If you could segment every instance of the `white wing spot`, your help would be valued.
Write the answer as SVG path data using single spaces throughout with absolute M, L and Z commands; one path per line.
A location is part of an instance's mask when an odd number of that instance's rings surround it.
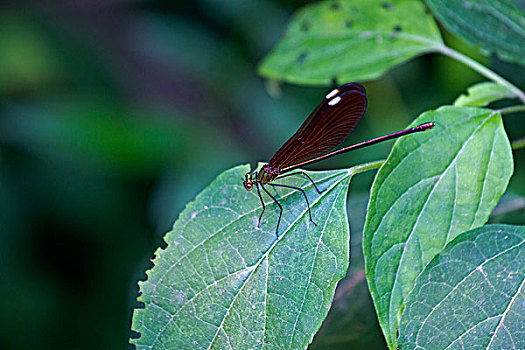
M 341 98 L 342 97 L 338 96 L 336 97 L 329 102 L 328 101 L 328 105 L 331 105 L 332 106 L 337 104 L 341 99 Z
M 337 89 L 332 90 L 329 94 L 327 94 L 325 98 L 328 99 L 332 98 L 334 96 L 339 93 L 339 90 Z

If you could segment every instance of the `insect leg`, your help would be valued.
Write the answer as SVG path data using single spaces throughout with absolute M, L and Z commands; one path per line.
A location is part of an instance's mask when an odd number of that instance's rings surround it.
M 278 231 L 282 215 L 283 211 L 283 209 L 281 205 L 275 198 L 275 197 L 271 195 L 267 189 L 261 184 L 261 188 L 269 195 L 278 206 L 280 208 L 280 212 L 276 229 L 276 236 L 278 240 Z
M 279 184 L 274 184 L 268 183 L 268 185 L 272 186 L 288 188 L 297 190 L 302 192 L 306 201 L 308 208 L 309 217 L 311 222 L 316 226 L 318 225 L 313 221 L 310 208 L 309 202 L 306 194 L 304 190 L 300 188 L 292 186 Z
M 327 189 L 319 190 L 319 189 L 315 183 L 307 173 L 300 171 L 301 172 L 297 172 L 281 175 L 279 175 L 278 178 L 279 179 L 290 176 L 295 175 L 303 175 L 307 177 L 308 179 L 312 184 L 318 193 L 320 194 L 326 190 Z
M 260 192 L 259 187 L 259 183 L 257 182 L 255 182 L 256 187 L 259 198 L 263 208 L 261 213 L 260 214 L 258 222 L 258 226 L 256 227 L 260 228 L 261 222 L 262 217 L 265 210 L 265 205 Z M 262 185 L 261 186 L 262 188 Z

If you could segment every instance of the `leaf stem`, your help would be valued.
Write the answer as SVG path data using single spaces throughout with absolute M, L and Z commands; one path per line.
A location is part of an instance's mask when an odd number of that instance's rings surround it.
M 378 160 L 380 161 L 375 161 L 363 164 L 357 165 L 349 169 L 349 174 L 352 176 L 356 174 L 371 170 L 377 169 L 381 167 L 385 161 L 386 160 Z
M 444 45 L 437 46 L 437 51 L 468 66 L 482 75 L 491 80 L 501 85 L 505 86 L 514 93 L 516 97 L 523 101 L 525 104 L 525 93 L 517 87 L 499 75 L 478 62 L 463 54 L 449 47 Z
M 502 108 L 498 110 L 497 111 L 502 114 L 507 114 L 525 111 L 525 105 L 513 105 L 515 106 L 511 106 L 504 108 Z

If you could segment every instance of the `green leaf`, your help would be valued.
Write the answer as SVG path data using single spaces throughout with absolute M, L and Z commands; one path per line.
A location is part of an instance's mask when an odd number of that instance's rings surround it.
M 401 320 L 399 343 L 401 349 L 525 349 L 524 319 L 525 311 L 525 226 L 489 225 L 460 235 L 429 263 L 418 279 L 406 302 L 406 309 Z
M 363 241 L 367 278 L 380 323 L 390 348 L 395 348 L 396 333 L 406 297 L 412 288 L 417 277 L 432 258 L 442 250 L 444 246 L 460 233 L 484 224 L 506 188 L 513 171 L 513 161 L 509 141 L 503 128 L 501 115 L 491 110 L 479 108 L 446 106 L 434 111 L 424 112 L 413 124 L 433 121 L 436 125 L 433 129 L 424 133 L 403 138 L 397 141 L 389 157 L 376 176 L 372 189 Z
M 487 105 L 493 102 L 501 99 L 510 98 L 515 98 L 514 93 L 505 86 L 496 83 L 490 82 L 484 82 L 473 85 L 467 89 L 467 94 L 462 94 L 455 100 L 454 105 L 459 106 L 469 106 L 482 107 Z
M 525 20 L 525 7 L 519 5 L 515 0 L 426 0 L 428 4 L 437 17 L 448 29 L 468 42 L 475 45 L 479 45 L 482 53 L 487 54 L 495 51 L 504 59 L 518 63 L 525 64 Z
M 270 198 L 263 193 L 266 205 L 261 228 L 257 228 L 258 217 L 262 209 L 256 190 L 247 192 L 241 183 L 249 166 L 239 166 L 223 173 L 188 205 L 165 238 L 168 247 L 156 250 L 153 268 L 147 272 L 148 280 L 140 283 L 140 300 L 146 308 L 135 310 L 132 329 L 141 333 L 141 338 L 131 340 L 138 349 L 206 349 L 252 349 L 266 347 L 281 349 L 307 347 L 326 316 L 332 301 L 337 282 L 345 275 L 349 262 L 349 234 L 346 207 L 347 190 L 353 169 L 309 173 L 320 189 L 325 191 L 320 195 L 303 175 L 275 181 L 303 188 L 308 196 L 316 226 L 309 221 L 307 207 L 302 193 L 295 190 L 267 187 L 271 194 L 277 193 L 284 210 L 277 240 L 275 232 L 279 210 Z
M 425 13 L 423 4 L 418 1 L 406 0 L 393 1 L 375 0 L 361 1 L 355 0 L 345 1 L 324 1 L 320 3 L 306 6 L 298 11 L 290 23 L 285 35 L 272 52 L 262 63 L 259 69 L 260 74 L 272 79 L 301 84 L 330 85 L 335 80 L 342 82 L 374 79 L 379 77 L 391 68 L 419 55 L 436 50 L 443 43 L 440 34 L 431 16 Z

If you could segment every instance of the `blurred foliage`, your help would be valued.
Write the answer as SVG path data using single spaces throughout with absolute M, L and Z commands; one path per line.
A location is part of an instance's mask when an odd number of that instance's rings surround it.
M 297 0 L 199 0 L 186 2 L 133 0 L 81 1 L 48 0 L 4 3 L 0 10 L 0 277 L 3 283 L 0 292 L 1 325 L 0 346 L 5 349 L 57 349 L 127 349 L 131 315 L 138 289 L 137 283 L 160 241 L 186 203 L 223 170 L 241 164 L 267 160 L 304 119 L 327 90 L 284 85 L 277 100 L 267 93 L 264 82 L 256 73 L 257 64 L 279 38 L 292 11 L 306 2 Z M 380 81 L 365 83 L 369 97 L 369 112 L 348 142 L 357 142 L 405 127 L 420 112 L 451 102 L 469 86 L 483 79 L 467 68 L 444 57 L 425 56 L 396 68 Z M 357 278 L 339 294 L 329 317 L 314 341 L 314 349 L 356 347 L 385 348 L 364 281 Z M 390 144 L 354 152 L 313 167 L 319 169 L 336 168 L 385 158 Z M 515 198 L 525 197 L 525 150 L 514 151 L 516 168 L 509 189 Z M 522 67 L 492 59 L 492 67 L 522 87 L 525 83 Z M 505 116 L 504 122 L 511 140 L 525 136 L 523 114 Z M 373 173 L 354 177 L 349 196 L 366 199 Z M 352 227 L 352 260 L 349 281 L 355 268 L 362 265 L 358 241 L 361 229 Z M 525 223 L 523 206 L 517 211 L 499 213 L 494 221 Z M 444 35 L 450 45 L 462 45 L 458 38 Z M 356 222 L 363 222 L 363 205 L 356 215 L 351 214 Z

